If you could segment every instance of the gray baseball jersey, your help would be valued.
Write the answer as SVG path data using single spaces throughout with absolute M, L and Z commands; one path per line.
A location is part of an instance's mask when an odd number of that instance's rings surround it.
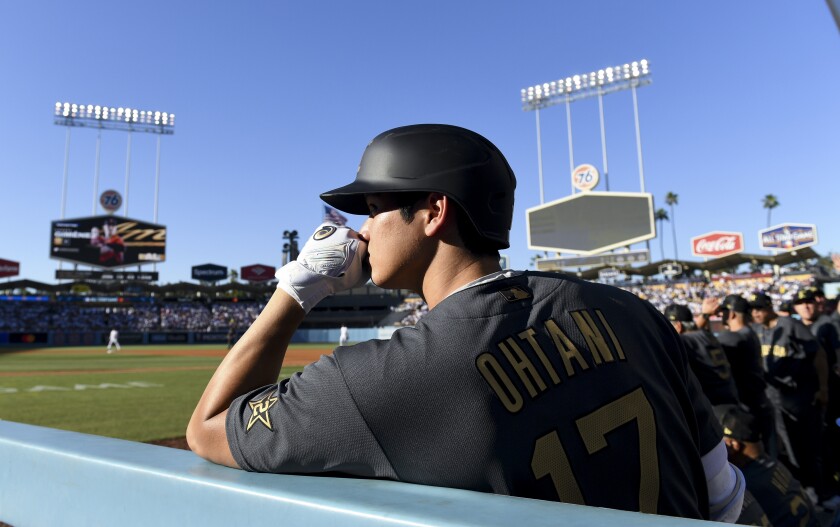
M 734 404 L 739 404 L 738 392 L 732 373 L 732 369 L 720 343 L 714 335 L 704 330 L 684 332 L 680 336 L 688 353 L 689 363 L 700 384 L 702 391 L 713 405 Z
M 819 527 L 820 523 L 811 503 L 803 493 L 800 482 L 794 478 L 788 469 L 780 462 L 772 460 L 766 456 L 762 456 L 741 468 L 745 478 L 748 490 L 761 505 L 771 523 L 775 527 Z
M 818 343 L 803 323 L 790 317 L 779 317 L 774 328 L 767 328 L 759 324 L 751 325 L 760 341 L 768 383 L 779 390 L 785 408 L 793 413 L 804 407 L 810 407 L 818 387 L 818 379 L 813 361 L 818 349 Z
M 753 415 L 765 414 L 770 404 L 765 394 L 766 386 L 763 364 L 761 356 L 761 344 L 754 332 L 751 328 L 746 326 L 737 331 L 732 331 L 725 329 L 719 333 L 717 337 L 726 355 L 730 365 L 740 401 L 748 406 Z
M 397 330 L 390 340 L 375 340 L 337 349 L 283 383 L 254 391 L 232 402 L 227 419 L 227 437 L 236 463 L 249 471 L 309 473 L 338 472 L 353 475 L 696 518 L 708 516 L 708 498 L 701 456 L 720 443 L 722 433 L 689 367 L 680 339 L 669 323 L 650 304 L 620 289 L 545 273 L 526 272 L 464 289 L 451 295 L 424 316 L 415 327 Z

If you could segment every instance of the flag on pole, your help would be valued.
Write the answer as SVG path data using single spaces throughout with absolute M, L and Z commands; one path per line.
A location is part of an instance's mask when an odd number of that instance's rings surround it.
M 336 209 L 332 207 L 325 205 L 324 221 L 329 221 L 344 227 L 349 220 L 344 216 Z

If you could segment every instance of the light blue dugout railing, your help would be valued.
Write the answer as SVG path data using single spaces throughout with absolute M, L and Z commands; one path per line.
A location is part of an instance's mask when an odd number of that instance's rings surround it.
M 356 526 L 479 526 L 530 527 L 551 526 L 698 526 L 706 522 L 626 512 L 387 481 L 249 473 L 208 463 L 188 451 L 10 422 L 0 421 L 0 520 L 15 527 L 42 526 L 141 526 L 158 525 L 245 526 L 262 525 L 351 527 Z

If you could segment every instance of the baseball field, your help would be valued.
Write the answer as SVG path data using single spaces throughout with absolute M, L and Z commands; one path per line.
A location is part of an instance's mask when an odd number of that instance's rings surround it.
M 104 347 L 0 349 L 0 419 L 67 430 L 144 442 L 160 442 L 184 436 L 187 422 L 203 389 L 227 351 L 224 345 L 170 345 L 166 346 L 127 346 L 112 354 L 106 354 Z M 322 355 L 332 353 L 333 346 L 329 344 L 298 344 L 289 348 L 280 378 L 289 377 Z

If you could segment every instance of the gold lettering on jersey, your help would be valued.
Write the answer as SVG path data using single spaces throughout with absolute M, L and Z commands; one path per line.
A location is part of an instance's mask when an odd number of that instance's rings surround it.
M 548 319 L 544 324 L 545 328 L 551 336 L 558 353 L 563 361 L 567 376 L 571 378 L 576 372 L 570 361 L 574 359 L 577 363 L 581 371 L 586 371 L 589 367 L 576 347 L 566 335 L 562 331 L 554 320 Z
M 518 337 L 523 340 L 528 342 L 531 347 L 548 373 L 552 381 L 555 385 L 560 383 L 561 381 L 555 369 L 535 338 L 536 332 L 531 328 L 528 329 L 518 334 Z
M 536 383 L 540 393 L 544 391 L 548 388 L 534 365 L 515 341 L 511 338 L 507 338 L 505 342 L 498 342 L 498 346 L 518 375 L 528 392 L 532 398 L 536 397 L 538 393 L 532 382 L 532 380 Z
M 607 362 L 612 362 L 615 360 L 602 334 L 595 324 L 590 314 L 584 309 L 579 311 L 571 312 L 572 317 L 583 336 L 597 365 Z
M 476 360 L 476 366 L 481 374 L 493 390 L 506 409 L 511 413 L 515 413 L 522 409 L 524 401 L 522 396 L 516 388 L 513 383 L 496 358 L 490 352 L 485 352 L 478 356 Z
M 783 358 L 787 356 L 787 350 L 784 346 L 764 344 L 761 348 L 762 357 L 766 357 L 772 353 L 773 356 L 779 358 Z
M 623 349 L 615 335 L 614 332 L 601 311 L 601 310 L 596 309 L 595 312 L 599 319 L 602 325 L 607 332 L 615 349 L 617 354 L 621 360 L 625 360 Z
M 575 344 L 553 319 L 549 318 L 542 323 L 542 327 L 529 327 L 516 333 L 508 335 L 496 343 L 496 348 L 481 354 L 476 358 L 476 366 L 482 376 L 508 412 L 517 413 L 524 407 L 527 393 L 529 400 L 536 398 L 548 389 L 589 370 L 592 366 L 626 360 L 623 347 L 604 314 L 598 309 L 571 312 L 572 321 L 578 327 L 586 345 L 582 351 L 591 353 L 591 358 L 585 358 L 580 348 L 581 341 Z M 555 358 L 547 347 L 549 337 L 565 369 L 559 369 Z M 560 377 L 564 371 L 567 379 Z
M 270 393 L 261 399 L 256 401 L 249 401 L 249 405 L 252 411 L 246 430 L 246 432 L 250 430 L 256 422 L 260 422 L 270 430 L 273 430 L 270 419 L 269 410 L 278 400 L 277 396 Z

